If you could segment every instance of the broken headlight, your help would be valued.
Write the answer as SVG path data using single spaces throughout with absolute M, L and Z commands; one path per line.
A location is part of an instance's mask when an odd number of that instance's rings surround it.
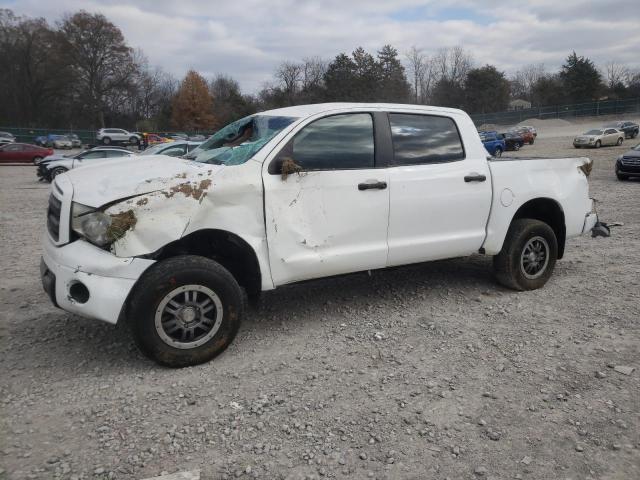
M 91 207 L 74 202 L 72 205 L 71 219 L 72 230 L 94 244 L 103 247 L 108 245 L 115 240 L 110 233 L 110 229 L 113 217 L 101 211 Z

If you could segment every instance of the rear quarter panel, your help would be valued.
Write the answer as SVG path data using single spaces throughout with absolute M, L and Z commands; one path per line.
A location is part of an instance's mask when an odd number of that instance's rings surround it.
M 591 211 L 592 202 L 590 198 L 587 177 L 579 167 L 590 160 L 586 158 L 531 159 L 512 159 L 489 160 L 493 189 L 491 210 L 487 225 L 487 234 L 483 247 L 487 254 L 494 255 L 500 252 L 510 224 L 519 208 L 529 201 L 539 198 L 551 199 L 559 204 L 564 214 L 567 239 L 582 234 L 586 215 Z

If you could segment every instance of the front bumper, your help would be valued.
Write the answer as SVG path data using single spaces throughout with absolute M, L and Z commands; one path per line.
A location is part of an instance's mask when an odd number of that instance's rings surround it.
M 55 306 L 72 313 L 104 321 L 113 324 L 117 322 L 125 302 L 131 290 L 142 273 L 155 262 L 151 260 L 136 258 L 119 258 L 83 240 L 78 240 L 60 247 L 54 245 L 46 233 L 43 242 L 44 250 L 41 263 L 41 276 L 43 287 Z M 87 300 L 83 302 L 73 299 L 71 287 L 79 283 L 85 286 L 89 294 Z

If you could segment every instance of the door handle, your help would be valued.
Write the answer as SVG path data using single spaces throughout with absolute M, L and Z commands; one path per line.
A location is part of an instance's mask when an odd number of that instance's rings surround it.
M 471 182 L 482 182 L 486 181 L 486 176 L 482 174 L 479 174 L 474 172 L 464 177 L 464 181 L 468 183 Z
M 359 183 L 358 186 L 358 190 L 362 191 L 372 189 L 380 189 L 382 190 L 387 188 L 387 183 L 383 181 L 380 181 L 376 182 L 369 182 Z

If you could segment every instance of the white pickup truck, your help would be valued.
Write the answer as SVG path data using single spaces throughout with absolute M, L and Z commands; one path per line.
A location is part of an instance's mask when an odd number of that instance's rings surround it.
M 587 177 L 591 166 L 587 158 L 525 159 L 490 159 L 469 116 L 460 110 L 397 104 L 321 104 L 285 108 L 256 114 L 226 126 L 185 157 L 159 160 L 152 156 L 77 169 L 56 177 L 51 189 L 41 271 L 43 286 L 55 305 L 70 312 L 112 323 L 128 321 L 137 344 L 146 355 L 164 365 L 179 367 L 207 361 L 225 349 L 236 335 L 244 309 L 244 290 L 250 298 L 277 287 L 304 280 L 420 262 L 479 254 L 492 255 L 497 281 L 516 290 L 541 288 L 552 274 L 556 260 L 563 257 L 566 239 L 589 232 L 598 220 L 589 194 Z

